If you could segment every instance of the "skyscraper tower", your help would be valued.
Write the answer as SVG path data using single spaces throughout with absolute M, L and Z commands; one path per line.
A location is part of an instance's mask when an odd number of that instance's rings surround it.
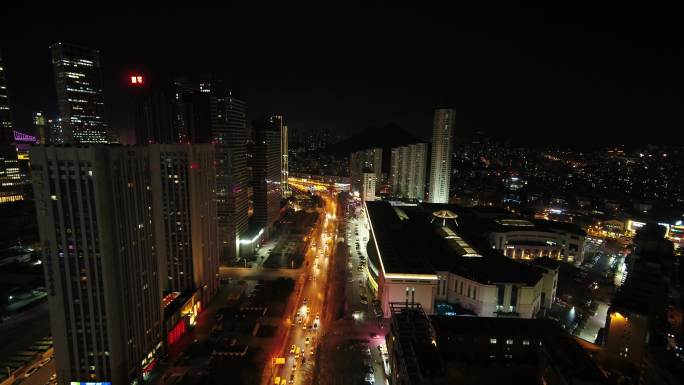
M 375 200 L 375 196 L 377 180 L 376 173 L 370 169 L 366 169 L 362 174 L 362 185 L 360 193 L 361 199 L 364 201 L 371 201 Z
M 119 384 L 142 383 L 144 371 L 154 360 L 162 344 L 162 312 L 158 257 L 154 242 L 153 205 L 148 153 L 145 148 L 95 145 L 87 147 L 36 146 L 31 151 L 33 185 L 41 241 L 52 333 L 54 340 L 57 379 L 60 385 L 76 382 L 108 382 Z
M 33 114 L 33 118 L 34 134 L 37 136 L 39 144 L 45 145 L 49 143 L 49 134 L 47 126 L 47 120 L 45 115 L 42 111 L 38 111 Z
M 429 202 L 434 203 L 449 203 L 449 198 L 450 179 L 452 171 L 453 136 L 455 119 L 455 109 L 436 109 L 433 124 L 432 149 L 429 190 Z
M 134 109 L 134 128 L 137 145 L 158 143 L 167 144 L 180 143 L 181 139 L 178 134 L 177 127 L 174 123 L 174 109 L 173 90 L 168 86 L 152 81 L 147 77 L 141 74 L 131 74 L 128 81 Z
M 281 120 L 275 120 L 271 118 L 267 121 L 260 121 L 254 123 L 255 134 L 254 153 L 252 162 L 253 178 L 253 190 L 254 224 L 264 229 L 267 237 L 279 214 L 281 194 L 281 179 L 282 175 L 280 150 L 281 146 Z
M 249 177 L 247 166 L 246 149 L 248 134 L 246 123 L 246 103 L 238 97 L 220 80 L 212 79 L 193 82 L 186 79 L 177 79 L 175 83 L 177 105 L 176 124 L 181 140 L 193 143 L 211 143 L 215 145 L 217 215 L 219 228 L 220 258 L 223 262 L 239 257 L 240 236 L 248 230 L 248 199 L 247 192 Z
M 161 289 L 165 292 L 178 292 L 202 290 L 202 299 L 206 304 L 218 288 L 218 235 L 216 219 L 214 148 L 211 144 L 153 144 L 146 146 L 150 154 L 151 186 L 153 197 L 152 207 L 156 249 L 160 264 L 159 273 Z
M 9 97 L 5 75 L 5 70 L 1 54 L 0 55 L 0 204 L 21 200 L 23 199 L 20 173 L 14 137 L 14 133 L 11 114 L 10 110 Z
M 363 175 L 369 168 L 375 175 L 374 185 L 377 186 L 381 180 L 382 166 L 382 148 L 378 147 L 354 152 L 355 153 L 350 154 L 350 192 L 361 194 L 364 189 L 364 179 Z
M 392 148 L 391 153 L 391 171 L 390 179 L 392 195 L 397 197 L 423 200 L 425 193 L 425 178 L 427 162 L 427 145 L 423 142 L 400 147 Z
M 66 43 L 59 42 L 50 46 L 56 86 L 58 106 L 62 121 L 63 137 L 64 143 L 110 143 L 119 141 L 108 128 L 105 118 L 105 113 L 101 72 L 100 67 L 99 51 Z
M 280 156 L 281 160 L 280 165 L 281 171 L 280 188 L 283 198 L 289 197 L 291 194 L 290 188 L 288 183 L 289 173 L 289 162 L 288 155 L 289 147 L 288 126 L 284 124 L 284 119 L 282 115 L 273 115 L 270 119 L 271 123 L 275 124 L 280 134 Z

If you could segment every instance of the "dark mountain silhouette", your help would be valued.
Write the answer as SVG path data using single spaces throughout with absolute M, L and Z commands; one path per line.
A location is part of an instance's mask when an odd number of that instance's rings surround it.
M 369 127 L 353 135 L 346 139 L 327 147 L 323 152 L 337 157 L 342 156 L 347 156 L 351 153 L 357 151 L 375 147 L 381 147 L 384 153 L 389 153 L 393 147 L 397 147 L 409 144 L 423 142 L 394 123 L 379 127 L 375 126 Z

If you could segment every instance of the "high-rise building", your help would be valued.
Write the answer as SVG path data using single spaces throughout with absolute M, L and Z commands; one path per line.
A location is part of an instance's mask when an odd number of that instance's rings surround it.
M 362 188 L 360 194 L 363 201 L 375 201 L 375 194 L 377 182 L 377 178 L 375 173 L 372 170 L 368 169 L 362 174 L 362 181 L 363 179 Z
M 175 83 L 177 106 L 176 125 L 182 141 L 186 140 L 195 143 L 213 143 L 216 151 L 216 180 L 217 212 L 220 248 L 220 257 L 222 261 L 238 258 L 239 252 L 240 237 L 246 232 L 248 224 L 248 200 L 247 191 L 249 179 L 247 166 L 246 149 L 248 134 L 246 123 L 246 103 L 235 95 L 223 82 L 216 80 L 194 82 L 179 78 Z
M 152 207 L 154 203 L 150 177 L 150 161 L 148 151 L 143 148 L 95 145 L 88 147 L 66 147 L 36 146 L 31 151 L 33 183 L 42 249 L 52 333 L 54 340 L 57 379 L 60 385 L 67 385 L 74 382 L 109 382 L 116 384 L 140 383 L 147 368 L 154 363 L 162 342 L 162 292 L 159 284 L 158 257 L 155 245 Z
M 424 143 L 418 143 L 391 149 L 391 165 L 390 180 L 392 195 L 397 197 L 423 200 L 425 193 L 425 181 L 427 161 L 427 145 Z
M 60 117 L 55 119 L 48 119 L 49 133 L 49 144 L 64 144 L 64 135 L 62 127 L 62 121 Z
M 282 196 L 285 198 L 291 196 L 291 191 L 288 183 L 289 173 L 289 139 L 288 126 L 284 124 L 282 115 L 275 115 L 270 117 L 270 122 L 275 124 L 280 134 L 280 145 L 281 167 L 281 178 L 280 183 Z
M 21 184 L 25 185 L 29 183 L 29 163 L 30 157 L 29 152 L 32 147 L 39 142 L 35 136 L 14 130 L 14 140 L 16 147 L 16 152 L 18 163 Z
M 108 128 L 105 118 L 105 112 L 100 64 L 99 51 L 66 43 L 59 42 L 50 46 L 56 86 L 58 107 L 62 121 L 63 139 L 64 143 L 110 143 L 119 141 Z
M 0 204 L 21 200 L 23 199 L 19 167 L 14 139 L 14 134 L 7 86 L 4 65 L 0 54 Z
M 382 165 L 382 148 L 373 148 L 355 152 L 350 155 L 350 164 L 349 168 L 351 188 L 350 192 L 361 194 L 363 187 L 363 176 L 364 170 L 369 169 L 374 173 L 376 182 L 381 181 Z
M 255 122 L 255 132 L 254 152 L 252 161 L 254 222 L 256 227 L 263 228 L 268 238 L 273 223 L 277 220 L 280 208 L 281 190 L 281 159 L 280 152 L 281 138 L 280 123 L 269 119 L 269 122 Z
M 47 124 L 48 123 L 46 117 L 42 111 L 38 111 L 33 114 L 33 120 L 34 132 L 38 139 L 39 144 L 45 145 L 49 143 L 49 134 Z
M 170 88 L 152 81 L 143 75 L 133 74 L 128 79 L 130 91 L 133 99 L 134 113 L 134 128 L 136 139 L 136 143 L 140 145 L 158 143 L 166 144 L 179 143 L 181 139 L 178 134 L 177 126 L 174 122 L 174 105 L 173 92 Z
M 159 275 L 161 289 L 166 292 L 200 291 L 205 304 L 218 288 L 218 234 L 216 220 L 214 149 L 211 144 L 156 144 L 148 146 L 153 200 L 152 206 L 156 251 L 159 258 Z
M 450 181 L 452 170 L 452 161 L 453 141 L 455 118 L 455 109 L 436 109 L 433 124 L 432 149 L 429 188 L 429 202 L 434 203 L 449 203 L 449 198 Z

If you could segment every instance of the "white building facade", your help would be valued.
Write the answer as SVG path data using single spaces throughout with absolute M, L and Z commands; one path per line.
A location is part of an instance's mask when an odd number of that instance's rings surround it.
M 455 120 L 455 110 L 451 109 L 436 109 L 433 125 L 431 165 L 429 187 L 429 202 L 434 203 L 449 203 L 449 196 L 450 182 L 452 170 L 452 162 L 453 140 Z

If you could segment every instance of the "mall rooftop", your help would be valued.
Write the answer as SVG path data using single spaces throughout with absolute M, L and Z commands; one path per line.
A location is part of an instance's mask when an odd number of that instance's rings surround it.
M 534 285 L 540 280 L 540 273 L 538 269 L 506 257 L 492 248 L 486 241 L 467 231 L 467 223 L 460 220 L 461 216 L 449 207 L 438 209 L 433 205 L 393 206 L 388 202 L 380 201 L 367 201 L 366 205 L 371 225 L 371 241 L 368 246 L 370 255 L 379 254 L 379 261 L 385 274 L 434 274 L 439 271 L 450 271 L 464 277 L 484 284 L 505 283 L 523 283 L 527 285 Z M 377 247 L 372 243 L 377 240 Z

